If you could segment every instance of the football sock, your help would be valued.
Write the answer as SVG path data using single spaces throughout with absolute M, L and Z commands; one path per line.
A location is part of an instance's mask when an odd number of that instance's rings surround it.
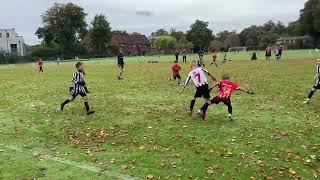
M 89 112 L 90 107 L 89 109 L 89 105 L 88 102 L 84 102 L 84 104 L 87 112 L 88 110 Z
M 193 110 L 195 103 L 196 100 L 191 100 L 190 106 L 190 110 Z
M 232 114 L 232 105 L 230 104 L 228 105 L 226 106 L 228 106 L 228 110 L 229 114 Z
M 206 113 L 206 112 L 208 108 L 209 104 L 210 103 L 206 102 L 201 109 L 202 112 Z
M 71 101 L 68 99 L 66 100 L 62 103 L 63 106 L 69 103 Z
M 313 90 L 309 93 L 308 98 L 309 99 L 311 99 L 312 95 L 313 96 L 315 92 L 315 90 Z
M 88 92 L 89 94 L 88 88 L 85 86 L 84 88 L 87 94 Z

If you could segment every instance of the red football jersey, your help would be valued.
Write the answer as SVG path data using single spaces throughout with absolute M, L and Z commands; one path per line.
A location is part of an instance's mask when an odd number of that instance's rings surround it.
M 181 66 L 180 68 L 179 64 L 175 63 L 174 65 L 173 63 L 172 70 L 173 74 L 176 74 L 174 75 L 179 74 L 180 69 L 181 71 Z
M 234 91 L 239 89 L 240 88 L 239 85 L 236 84 L 228 80 L 222 80 L 220 81 L 219 90 L 219 95 L 217 95 L 221 98 L 230 98 L 233 92 Z
M 43 61 L 41 60 L 39 60 L 38 63 L 39 66 L 42 66 L 43 65 Z

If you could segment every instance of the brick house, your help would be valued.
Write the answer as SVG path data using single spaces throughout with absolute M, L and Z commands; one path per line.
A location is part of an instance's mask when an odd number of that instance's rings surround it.
M 119 47 L 123 52 L 124 55 L 127 56 L 143 55 L 147 55 L 151 53 L 151 41 L 144 35 L 135 35 L 119 34 L 115 34 L 112 36 L 111 45 Z
M 115 46 L 122 50 L 124 55 L 126 56 L 147 55 L 151 53 L 151 41 L 144 35 L 136 35 L 118 34 L 114 34 L 112 37 L 110 46 Z M 88 50 L 89 54 L 95 54 L 96 52 L 94 45 L 91 42 L 90 36 L 88 35 L 83 38 L 82 43 L 86 48 Z M 108 46 L 106 43 L 106 50 L 107 48 L 109 54 L 115 55 L 118 53 L 112 52 L 115 50 L 111 50 L 111 48 L 108 49 L 109 44 Z
M 280 45 L 284 47 L 286 48 L 284 49 L 293 49 L 308 48 L 312 48 L 313 44 L 313 38 L 307 35 L 306 36 L 302 36 L 288 37 L 281 37 L 277 40 L 276 45 Z

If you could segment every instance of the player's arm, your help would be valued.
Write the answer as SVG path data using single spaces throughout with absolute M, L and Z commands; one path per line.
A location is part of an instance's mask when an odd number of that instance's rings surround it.
M 213 91 L 211 90 L 220 85 L 220 82 L 216 82 L 215 85 L 214 83 L 212 87 L 210 87 L 209 91 Z
M 216 81 L 216 77 L 215 79 L 214 76 L 207 70 L 203 68 L 201 69 L 212 79 L 213 83 Z
M 246 89 L 240 87 L 236 90 L 245 92 L 249 94 L 254 94 L 254 92 L 252 91 L 250 91 Z
M 317 67 L 317 73 L 314 78 L 315 80 L 315 81 L 319 79 L 320 71 L 320 67 Z
M 189 74 L 184 84 L 182 89 L 179 93 L 181 94 L 184 90 L 185 88 L 188 84 L 191 79 L 191 75 Z

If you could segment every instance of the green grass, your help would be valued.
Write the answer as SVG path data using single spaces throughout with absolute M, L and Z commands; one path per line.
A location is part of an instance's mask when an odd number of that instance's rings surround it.
M 171 63 L 173 56 L 162 56 L 159 64 L 148 64 L 144 62 L 156 57 L 146 57 L 142 60 L 136 57 L 126 58 L 125 81 L 119 81 L 115 78 L 118 71 L 115 61 L 98 60 L 86 62 L 86 81 L 90 91 L 90 104 L 97 112 L 92 116 L 86 116 L 81 98 L 66 106 L 65 111 L 59 111 L 59 104 L 69 96 L 68 91 L 74 69 L 74 63 L 45 64 L 45 73 L 39 74 L 34 64 L 27 64 L 0 66 L 0 89 L 1 93 L 0 108 L 0 179 L 111 179 L 131 177 L 142 179 L 149 177 L 165 179 L 213 179 L 242 179 L 271 177 L 275 179 L 288 179 L 292 178 L 315 179 L 320 176 L 319 160 L 314 159 L 320 152 L 319 107 L 320 95 L 316 93 L 309 106 L 302 103 L 313 84 L 315 61 L 309 59 L 320 56 L 316 54 L 306 58 L 307 51 L 287 51 L 283 59 L 296 59 L 277 62 L 255 61 L 240 61 L 240 57 L 233 55 L 233 59 L 239 59 L 218 67 L 208 66 L 207 69 L 217 77 L 226 72 L 231 74 L 233 80 L 242 86 L 257 92 L 254 96 L 236 92 L 232 98 L 235 122 L 230 122 L 226 117 L 226 107 L 222 104 L 209 107 L 207 121 L 201 121 L 197 116 L 187 117 L 185 111 L 188 107 L 194 89 L 192 82 L 183 94 L 178 95 L 180 88 L 173 82 L 168 82 Z M 183 64 L 182 77 L 186 76 L 189 70 L 189 64 Z M 204 103 L 200 98 L 196 104 L 196 110 Z M 295 174 L 290 174 L 289 169 L 295 170 Z M 195 59 L 196 55 L 189 58 Z

